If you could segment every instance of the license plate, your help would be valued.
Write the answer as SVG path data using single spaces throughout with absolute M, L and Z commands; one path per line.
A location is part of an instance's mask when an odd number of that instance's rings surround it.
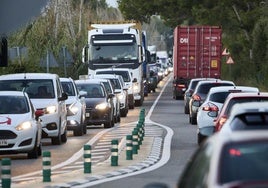
M 7 140 L 0 140 L 0 146 L 7 146 L 8 144 Z
M 90 113 L 86 113 L 86 117 L 90 117 Z

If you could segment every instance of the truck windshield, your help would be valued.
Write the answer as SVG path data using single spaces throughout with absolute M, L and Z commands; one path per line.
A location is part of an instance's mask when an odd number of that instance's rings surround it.
M 103 60 L 137 60 L 138 58 L 137 56 L 138 52 L 137 45 L 132 44 L 134 43 L 128 44 L 120 44 L 116 43 L 118 44 L 100 44 L 91 46 L 90 51 L 90 60 L 93 61 L 97 62 L 99 61 L 103 62 Z

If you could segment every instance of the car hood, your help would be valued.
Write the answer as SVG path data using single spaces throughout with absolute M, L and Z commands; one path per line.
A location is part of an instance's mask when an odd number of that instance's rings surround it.
M 94 107 L 98 104 L 103 103 L 101 102 L 106 102 L 106 99 L 104 98 L 87 98 L 85 99 L 86 105 L 87 108 Z
M 56 105 L 58 104 L 56 99 L 31 99 L 31 101 L 36 109 L 42 109 L 47 107 L 48 106 Z
M 0 114 L 0 123 L 1 127 L 4 126 L 8 126 L 15 127 L 21 123 L 27 121 L 28 121 L 32 118 L 29 117 L 31 117 L 29 113 L 24 113 L 26 114 Z

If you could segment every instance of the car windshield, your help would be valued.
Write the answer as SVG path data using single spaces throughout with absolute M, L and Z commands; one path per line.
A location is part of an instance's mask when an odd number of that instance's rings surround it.
M 231 110 L 234 105 L 238 103 L 253 102 L 264 101 L 268 101 L 268 97 L 245 97 L 241 98 L 234 98 L 230 100 L 226 109 L 225 113 L 228 117 L 230 114 Z
M 73 82 L 61 82 L 63 89 L 64 92 L 69 96 L 75 96 L 75 92 L 74 87 L 72 83 Z
M 103 87 L 99 84 L 90 84 L 84 83 L 80 84 L 82 83 L 77 83 L 77 87 L 79 91 L 83 91 L 87 92 L 86 98 L 104 98 L 105 96 L 105 92 Z
M 26 97 L 21 96 L 0 96 L 0 114 L 23 114 L 29 112 L 29 108 Z
M 53 85 L 53 81 L 49 79 L 32 79 L 34 80 L 26 79 L 28 80 L 25 79 L 21 80 L 1 80 L 0 83 L 0 91 L 23 91 L 27 92 L 28 96 L 33 99 L 42 98 L 55 98 L 54 88 Z
M 226 145 L 223 150 L 220 167 L 220 177 L 219 179 L 221 184 L 228 183 L 234 181 L 240 181 L 247 180 L 245 181 L 256 180 L 268 180 L 268 141 L 257 142 L 251 141 L 252 142 L 239 143 Z

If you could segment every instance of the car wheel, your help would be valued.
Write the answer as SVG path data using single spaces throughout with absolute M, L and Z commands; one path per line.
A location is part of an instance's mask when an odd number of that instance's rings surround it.
M 126 117 L 128 112 L 129 111 L 125 108 L 126 109 L 122 109 L 120 113 L 121 115 L 121 117 Z
M 74 136 L 82 136 L 83 134 L 83 128 L 84 130 L 83 126 L 84 128 L 83 124 L 81 124 L 77 127 L 78 128 L 73 131 Z
M 110 121 L 105 123 L 104 124 L 104 128 L 111 128 L 112 126 L 112 122 Z
M 56 137 L 52 137 L 51 139 L 52 145 L 60 145 L 62 141 L 61 138 L 60 131 L 58 131 L 58 135 Z
M 189 123 L 192 124 L 192 118 L 189 114 Z
M 87 134 L 87 124 L 83 123 L 83 133 L 86 134 Z
M 189 107 L 188 109 L 185 105 L 184 108 L 184 112 L 185 114 L 189 114 Z
M 61 136 L 61 140 L 64 144 L 65 143 L 67 142 L 67 130 L 66 127 L 64 132 Z
M 197 125 L 197 119 L 193 117 L 192 116 L 191 124 L 193 125 Z
M 199 133 L 197 135 L 197 142 L 199 146 L 205 139 L 205 136 L 204 136 Z
M 34 148 L 32 149 L 33 150 L 27 153 L 27 158 L 30 159 L 34 159 L 38 158 L 39 154 L 39 147 L 37 145 L 37 136 L 36 138 Z

